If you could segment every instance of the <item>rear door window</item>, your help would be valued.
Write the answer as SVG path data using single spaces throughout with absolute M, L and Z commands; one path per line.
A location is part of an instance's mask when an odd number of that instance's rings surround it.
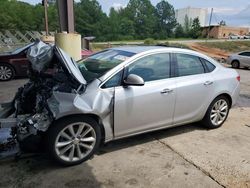
M 187 54 L 182 54 L 178 53 L 177 55 L 176 53 L 177 65 L 177 72 L 178 76 L 187 76 L 192 75 L 201 74 L 205 73 L 205 69 L 204 68 L 201 61 L 200 61 L 199 57 Z
M 243 52 L 238 55 L 250 57 L 250 52 Z

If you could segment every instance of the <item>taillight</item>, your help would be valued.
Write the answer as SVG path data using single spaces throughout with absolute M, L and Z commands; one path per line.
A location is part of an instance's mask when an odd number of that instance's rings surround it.
M 236 77 L 239 82 L 240 82 L 240 76 L 238 76 Z

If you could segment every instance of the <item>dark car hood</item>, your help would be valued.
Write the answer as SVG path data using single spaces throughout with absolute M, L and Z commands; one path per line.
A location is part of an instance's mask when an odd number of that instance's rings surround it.
M 11 55 L 11 52 L 4 52 L 6 53 L 2 53 L 1 52 L 0 57 L 11 57 L 12 53 Z

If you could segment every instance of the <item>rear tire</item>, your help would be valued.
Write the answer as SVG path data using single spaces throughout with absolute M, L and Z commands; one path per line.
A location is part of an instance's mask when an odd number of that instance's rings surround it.
M 223 96 L 219 96 L 213 100 L 213 101 L 210 105 L 202 121 L 202 124 L 206 127 L 210 129 L 213 129 L 221 127 L 226 120 L 228 116 L 230 108 L 230 104 L 228 98 L 222 95 Z
M 65 118 L 61 119 L 52 124 L 48 132 L 47 139 L 47 145 L 49 153 L 52 157 L 54 159 L 61 164 L 66 166 L 70 166 L 79 164 L 91 158 L 98 149 L 100 144 L 101 138 L 101 131 L 100 127 L 94 119 L 88 117 L 74 116 Z
M 239 69 L 240 68 L 240 64 L 239 61 L 235 60 L 233 62 L 232 60 L 231 66 L 232 64 L 232 68 Z
M 10 65 L 6 63 L 1 63 L 0 66 L 0 81 L 8 81 L 14 78 L 15 74 L 14 68 Z

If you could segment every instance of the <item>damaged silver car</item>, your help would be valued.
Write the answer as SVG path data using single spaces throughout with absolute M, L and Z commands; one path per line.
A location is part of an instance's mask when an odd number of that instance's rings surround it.
M 29 74 L 30 78 L 29 82 L 19 89 L 13 101 L 9 103 L 1 105 L 0 117 L 1 127 L 6 128 L 11 127 L 13 136 L 18 140 L 20 146 L 25 147 L 31 143 L 36 146 L 41 142 L 55 160 L 65 165 L 75 165 L 87 160 L 97 151 L 101 143 L 105 143 L 117 139 L 151 131 L 200 121 L 208 128 L 216 128 L 221 126 L 227 118 L 230 108 L 234 105 L 239 94 L 239 76 L 236 71 L 225 68 L 210 58 L 194 51 L 181 49 L 152 46 L 146 47 L 142 46 L 111 48 L 95 54 L 77 63 L 58 47 L 38 42 L 28 50 L 28 58 L 31 63 Z M 33 141 L 38 138 L 39 142 Z

